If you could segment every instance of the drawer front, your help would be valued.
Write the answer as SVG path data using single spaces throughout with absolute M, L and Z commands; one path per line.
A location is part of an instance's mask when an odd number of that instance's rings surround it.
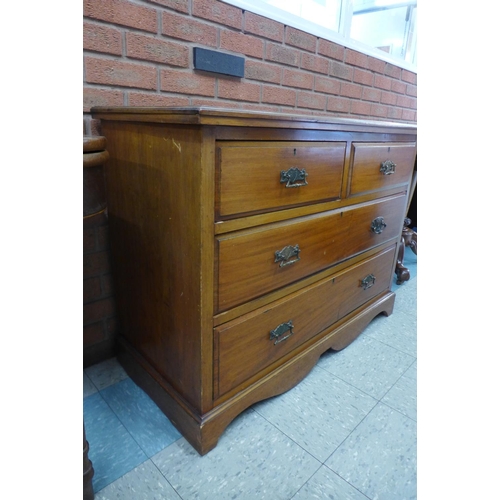
M 291 283 L 396 237 L 401 234 L 406 195 L 399 195 L 380 200 L 289 221 L 237 234 L 217 237 L 218 281 L 215 297 L 218 313 Z
M 415 143 L 404 144 L 390 143 L 381 144 L 377 143 L 352 143 L 352 168 L 348 196 L 358 195 L 372 191 L 378 191 L 409 182 L 414 165 L 416 150 Z
M 216 350 L 215 357 L 219 367 L 215 371 L 215 389 L 216 397 L 222 395 L 324 330 L 347 314 L 390 287 L 394 270 L 395 245 L 354 266 L 290 296 L 214 329 Z
M 219 186 L 216 202 L 216 213 L 219 219 L 256 212 L 272 210 L 322 201 L 338 199 L 341 193 L 342 177 L 345 155 L 346 143 L 260 142 L 220 142 L 217 147 L 218 159 L 218 178 Z

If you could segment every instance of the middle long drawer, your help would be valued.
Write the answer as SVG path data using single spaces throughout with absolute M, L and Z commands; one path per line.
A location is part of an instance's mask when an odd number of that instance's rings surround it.
M 278 223 L 250 230 L 221 236 L 216 239 L 217 268 L 215 298 L 216 312 L 224 311 L 301 279 L 398 236 L 402 229 L 402 217 L 407 196 L 402 194 L 375 201 Z

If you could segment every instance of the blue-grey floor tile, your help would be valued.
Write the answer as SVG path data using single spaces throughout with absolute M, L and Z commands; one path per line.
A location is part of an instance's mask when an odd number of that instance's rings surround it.
M 291 500 L 370 500 L 366 496 L 356 489 L 335 473 L 323 465 L 314 475 L 299 491 Z
M 222 435 L 216 448 L 202 457 L 182 438 L 152 458 L 153 461 L 181 497 L 185 500 L 195 499 L 220 500 L 233 499 L 264 500 L 289 500 L 322 465 L 314 458 L 250 408 L 234 420 Z
M 377 403 L 375 399 L 339 379 L 321 368 L 315 367 L 312 371 L 302 382 L 286 393 L 257 404 L 252 408 L 267 420 L 320 461 L 324 462 L 339 445 Z
M 84 399 L 83 405 L 86 436 L 89 446 L 89 457 L 93 464 L 94 472 L 93 485 L 96 492 L 117 479 L 147 459 L 147 457 L 98 392 Z
M 84 398 L 98 392 L 98 390 L 96 387 L 92 382 L 85 372 L 83 372 L 83 396 Z
M 417 385 L 416 366 L 417 362 L 415 362 L 401 377 L 381 400 L 385 404 L 409 417 L 416 421 L 417 419 Z
M 328 351 L 320 358 L 318 365 L 339 378 L 377 399 L 379 401 L 414 361 L 415 357 L 411 356 L 366 335 L 361 335 L 351 344 L 343 350 L 338 352 Z
M 170 421 L 146 393 L 135 384 L 132 379 L 128 378 L 101 391 L 102 396 L 149 458 L 181 437 L 180 434 Z
M 85 369 L 86 374 L 99 391 L 122 380 L 128 378 L 128 375 L 119 363 L 115 357 L 102 362 Z
M 148 460 L 140 465 L 100 491 L 95 496 L 95 500 L 182 500 L 164 477 L 150 460 Z
M 384 500 L 416 500 L 417 457 L 416 440 L 417 429 L 415 421 L 390 408 L 380 402 L 356 429 L 332 455 L 324 464 L 371 499 Z

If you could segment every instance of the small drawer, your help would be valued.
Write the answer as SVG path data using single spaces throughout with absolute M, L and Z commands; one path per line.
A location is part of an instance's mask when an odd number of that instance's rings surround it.
M 401 235 L 406 195 L 397 195 L 375 201 L 322 213 L 235 233 L 219 236 L 216 240 L 217 266 L 216 270 L 217 282 L 215 300 L 217 312 L 223 311 L 320 271 L 361 252 L 382 244 Z
M 224 394 L 282 357 L 309 339 L 315 336 L 355 309 L 384 291 L 390 288 L 393 271 L 396 245 L 393 245 L 372 257 L 341 272 L 290 296 L 229 322 L 214 329 L 216 370 L 214 383 L 216 398 Z
M 218 189 L 216 196 L 216 215 L 218 219 L 229 218 L 242 215 L 325 201 L 334 200 L 340 198 L 346 143 L 262 142 L 228 142 L 217 142 Z
M 414 165 L 416 154 L 416 145 L 412 143 L 352 143 L 352 166 L 348 192 L 348 196 L 353 196 L 375 191 L 386 189 L 409 182 Z

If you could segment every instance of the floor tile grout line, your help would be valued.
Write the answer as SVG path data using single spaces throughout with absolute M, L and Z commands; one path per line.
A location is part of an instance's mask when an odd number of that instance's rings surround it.
M 416 356 L 415 359 L 407 368 L 397 379 L 392 385 L 384 394 L 380 399 L 379 402 L 384 402 L 382 401 L 385 397 L 405 375 L 407 373 L 417 360 Z M 386 406 L 389 406 L 385 402 Z
M 84 376 L 89 380 L 89 382 L 95 390 L 95 392 L 93 392 L 90 394 L 89 394 L 83 398 L 84 400 L 87 396 L 88 397 L 97 392 L 99 392 L 99 390 L 88 374 L 87 375 L 85 368 L 83 371 Z
M 323 464 L 327 467 L 334 472 L 333 469 L 330 469 L 326 463 L 332 456 L 353 433 L 361 424 L 372 412 L 376 406 L 381 402 L 379 401 L 378 400 L 375 404 L 366 414 L 354 427 L 348 434 L 339 444 L 327 458 Z
M 291 437 L 283 431 L 252 407 L 250 408 L 282 434 L 293 442 L 307 454 L 320 463 L 319 467 L 289 500 L 292 500 L 298 493 L 323 466 L 327 467 L 331 472 L 335 474 L 369 500 L 373 499 L 368 496 L 334 470 L 329 467 L 326 463 L 331 457 L 340 447 L 372 412 L 380 404 L 384 405 L 392 410 L 396 411 L 403 416 L 417 422 L 399 411 L 395 409 L 371 396 L 376 401 L 375 404 L 347 435 L 324 461 L 320 460 L 298 443 Z
M 415 422 L 417 421 L 408 416 L 404 414 L 400 411 L 381 401 L 394 386 L 408 371 L 414 364 L 417 360 L 416 356 L 413 361 L 384 394 L 380 399 L 378 399 L 372 395 L 367 393 L 339 377 L 333 374 L 327 370 L 321 367 L 319 367 L 331 375 L 341 380 L 345 383 L 367 395 L 374 399 L 376 403 L 349 433 L 346 437 L 335 449 L 324 462 L 327 467 L 326 462 L 335 452 L 348 438 L 356 429 L 372 412 L 376 408 L 378 404 L 382 404 Z
M 414 355 L 404 351 L 399 348 L 392 345 L 388 343 L 373 337 L 371 333 L 367 332 L 367 335 L 365 335 L 371 338 L 371 339 L 379 342 L 400 352 L 401 353 L 414 358 L 416 359 L 418 357 Z
M 415 360 L 410 365 L 393 384 L 390 389 L 388 389 L 384 395 L 380 400 L 379 403 L 381 403 L 393 410 L 408 418 L 416 423 L 418 419 L 415 419 L 404 413 L 400 410 L 391 406 L 391 405 L 383 401 L 384 398 L 407 373 L 414 365 L 417 361 L 417 359 L 415 356 Z
M 252 408 L 252 410 L 260 416 L 276 429 L 302 449 L 320 463 L 326 466 L 326 462 L 354 431 L 365 419 L 381 401 L 374 397 L 355 387 L 329 372 L 326 372 L 330 375 L 338 379 L 363 393 L 364 394 L 372 398 L 375 402 L 374 406 L 370 409 L 367 413 L 349 432 L 345 438 L 339 443 L 328 457 L 323 461 L 319 459 L 313 455 L 301 445 L 294 440 L 294 439 L 279 428 L 272 422 L 268 420 L 265 416 L 259 413 L 256 409 Z
M 385 403 L 380 400 L 375 405 L 361 420 L 335 449 L 328 457 L 325 461 L 323 465 L 324 465 L 330 470 L 338 475 L 344 480 L 350 484 L 352 484 L 335 471 L 329 467 L 326 463 L 340 447 L 368 417 L 374 410 L 379 404 L 383 405 L 391 410 L 396 411 L 401 415 L 411 420 L 416 423 L 417 421 L 408 416 L 403 414 L 399 411 L 391 407 Z
M 157 465 L 152 458 L 151 456 L 150 460 L 151 462 L 158 471 L 160 474 L 167 482 L 175 492 L 178 496 L 180 500 L 184 500 L 184 498 L 177 490 L 174 486 L 168 479 L 165 475 Z M 179 440 L 177 440 L 172 443 L 159 452 L 158 453 L 166 449 L 178 441 Z M 153 455 L 156 456 L 156 455 L 157 454 Z
M 417 359 L 417 357 L 407 353 L 391 345 L 370 336 L 370 335 L 367 335 L 372 341 L 376 341 L 388 347 L 392 348 L 401 353 L 407 356 L 414 358 L 411 363 L 407 368 L 394 383 L 384 394 L 378 401 L 381 401 L 385 396 L 389 390 L 393 388 L 395 384 L 413 365 Z M 355 386 L 341 377 L 330 372 L 325 368 L 317 366 L 327 372 L 331 375 L 339 379 L 345 383 L 353 387 L 367 395 L 375 399 L 377 399 L 376 397 Z
M 353 388 L 367 396 L 371 397 L 373 399 L 377 402 L 381 402 L 379 401 L 381 400 L 371 394 L 368 393 L 364 390 L 343 379 L 343 378 L 330 372 L 326 369 L 321 367 L 317 367 L 320 368 L 329 374 L 329 375 L 334 377 Z
M 373 500 L 372 497 L 370 497 L 366 494 L 361 491 L 361 490 L 346 479 L 340 475 L 340 474 L 329 467 L 325 464 L 325 467 L 330 471 L 336 475 L 348 484 L 362 495 L 368 500 Z
M 374 406 L 361 420 L 335 449 L 329 456 L 325 461 L 323 465 L 331 471 L 336 474 L 354 488 L 370 500 L 372 500 L 372 498 L 366 495 L 357 488 L 345 478 L 341 476 L 341 475 L 326 464 L 326 463 L 342 445 L 366 419 L 373 411 L 381 401 L 378 401 Z
M 379 402 L 379 403 L 385 406 L 386 406 L 393 411 L 395 411 L 399 413 L 401 415 L 411 420 L 416 423 L 417 423 L 417 419 L 414 419 L 414 418 L 407 415 L 400 410 L 396 408 L 393 407 L 387 403 L 382 401 Z
M 289 439 L 312 457 L 323 465 L 325 465 L 326 460 L 331 456 L 331 454 L 323 461 L 319 459 L 297 442 L 290 436 L 278 427 L 253 407 L 259 403 L 254 404 L 250 408 L 278 431 Z M 352 387 L 375 400 L 375 404 L 369 412 L 376 406 L 379 400 L 350 384 L 346 382 L 337 376 L 326 370 L 316 364 L 313 368 L 319 368 L 326 372 L 330 376 L 335 378 Z M 349 433 L 350 434 L 357 427 L 358 423 Z M 303 380 L 312 372 L 309 372 Z M 338 447 L 338 445 L 332 453 L 333 454 Z M 297 384 L 298 386 L 302 381 Z M 274 397 L 279 397 L 279 395 Z M 343 440 L 339 445 L 343 442 Z
M 287 434 L 282 430 L 276 426 L 273 422 L 269 421 L 266 417 L 262 415 L 256 410 L 252 407 L 250 407 L 250 408 L 268 423 L 278 431 L 284 436 L 292 442 L 315 460 L 320 463 L 320 467 L 325 464 L 321 461 L 321 460 L 314 456 L 311 452 L 307 450 L 301 445 L 295 441 L 292 437 Z
M 317 474 L 319 470 L 323 467 L 324 464 L 320 464 L 320 465 L 316 471 L 312 473 L 310 477 L 305 481 L 303 485 L 299 487 L 299 488 L 289 499 L 289 500 L 293 500 L 294 497 L 305 487 L 315 474 Z

